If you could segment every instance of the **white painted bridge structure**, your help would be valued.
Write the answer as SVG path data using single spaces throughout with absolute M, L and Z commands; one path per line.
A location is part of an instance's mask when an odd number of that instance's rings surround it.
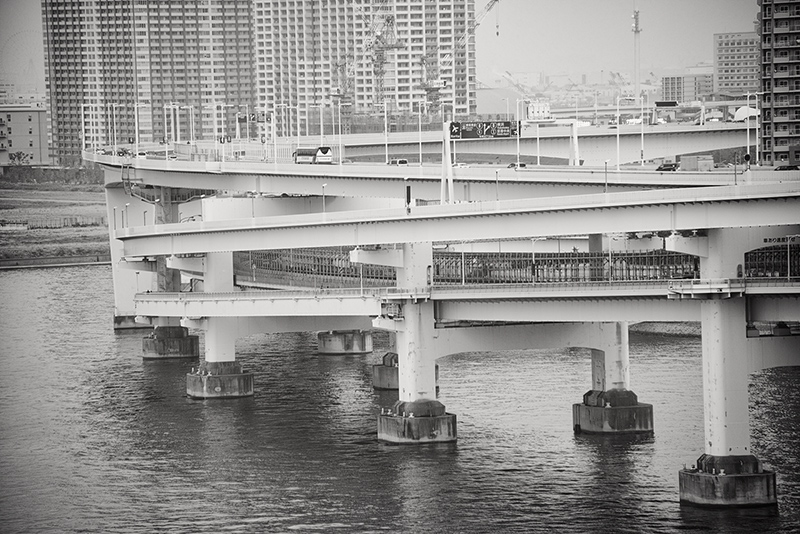
M 235 363 L 235 339 L 256 333 L 385 329 L 396 333 L 400 409 L 387 416 L 408 427 L 407 407 L 436 403 L 435 360 L 453 352 L 573 346 L 590 347 L 597 356 L 591 391 L 628 391 L 627 323 L 642 321 L 698 321 L 702 322 L 706 445 L 703 457 L 718 460 L 696 471 L 719 482 L 718 466 L 730 459 L 750 457 L 747 389 L 748 373 L 769 367 L 800 364 L 800 338 L 794 325 L 800 322 L 800 175 L 752 169 L 746 172 L 662 173 L 645 170 L 610 172 L 603 168 L 539 168 L 528 171 L 485 167 L 446 170 L 427 166 L 400 168 L 362 165 L 302 166 L 273 162 L 125 159 L 85 153 L 104 165 L 115 290 L 115 315 L 119 327 L 135 319 L 156 327 L 183 325 L 204 331 L 206 363 Z M 331 247 L 347 251 L 347 269 L 379 266 L 392 272 L 392 282 L 345 288 L 300 277 L 293 282 L 257 276 L 252 254 Z M 478 280 L 467 283 L 461 262 L 461 283 L 439 284 L 435 256 L 442 253 L 514 255 L 530 258 L 527 281 Z M 634 279 L 617 276 L 623 252 L 657 249 L 681 253 L 697 258 L 697 270 L 687 279 L 652 274 Z M 541 254 L 558 252 L 595 257 L 595 264 L 580 275 L 542 282 L 537 273 Z M 383 434 L 379 417 L 379 437 L 393 441 L 453 441 L 456 433 L 438 427 L 425 436 Z M 709 504 L 772 504 L 773 500 L 738 496 Z M 704 491 L 687 490 L 686 501 L 708 504 Z M 252 263 L 252 277 L 236 271 L 236 257 Z M 741 476 L 761 474 L 747 467 Z

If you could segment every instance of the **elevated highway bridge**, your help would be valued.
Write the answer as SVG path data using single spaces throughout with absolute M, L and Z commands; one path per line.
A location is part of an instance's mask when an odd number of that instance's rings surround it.
M 573 410 L 574 427 L 591 432 L 652 432 L 652 407 L 639 402 L 629 388 L 627 322 L 699 320 L 702 325 L 707 446 L 696 469 L 680 471 L 681 499 L 699 504 L 736 505 L 774 504 L 774 473 L 763 470 L 749 450 L 747 374 L 771 366 L 800 364 L 800 336 L 794 335 L 800 316 L 800 184 L 797 174 L 752 169 L 744 173 L 662 173 L 588 168 L 517 170 L 494 167 L 453 168 L 453 195 L 445 200 L 442 166 L 294 165 L 278 161 L 168 160 L 130 160 L 86 154 L 105 166 L 117 318 L 135 317 L 163 332 L 193 326 L 205 334 L 205 354 L 199 372 L 187 376 L 187 395 L 204 398 L 252 395 L 252 378 L 236 364 L 236 338 L 265 331 L 384 329 L 396 333 L 399 402 L 378 419 L 378 438 L 399 443 L 456 440 L 455 419 L 436 399 L 435 359 L 458 350 L 493 350 L 555 346 L 581 346 L 593 349 L 592 391 Z M 348 256 L 335 265 L 343 272 L 377 266 L 393 273 L 383 284 L 346 288 L 330 287 L 337 276 L 306 275 L 292 261 L 282 269 L 295 274 L 293 290 L 285 290 L 286 279 L 258 276 L 258 256 L 298 249 L 332 249 L 340 247 Z M 675 264 L 691 264 L 691 278 L 621 276 L 638 262 L 626 253 L 655 248 L 675 252 Z M 465 259 L 460 264 L 461 281 L 442 282 L 441 255 L 480 257 L 492 253 L 495 267 L 467 282 Z M 554 281 L 543 258 L 561 240 L 571 240 L 573 275 Z M 720 497 L 704 487 L 729 484 L 719 470 L 721 465 L 748 489 L 745 496 Z M 519 277 L 497 281 L 500 263 L 531 253 L 529 264 L 512 266 Z

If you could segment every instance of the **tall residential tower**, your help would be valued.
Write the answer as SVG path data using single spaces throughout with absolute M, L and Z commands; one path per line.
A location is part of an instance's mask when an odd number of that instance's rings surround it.
M 761 89 L 763 93 L 760 100 L 762 109 L 760 147 L 762 151 L 761 161 L 767 165 L 800 165 L 800 0 L 759 0 L 760 8 L 761 60 Z
M 142 142 L 169 139 L 222 135 L 240 111 L 243 116 L 255 103 L 253 0 L 212 0 L 187 2 L 180 0 L 42 0 L 46 75 L 53 156 L 61 164 L 79 164 L 82 146 L 109 146 L 139 138 Z

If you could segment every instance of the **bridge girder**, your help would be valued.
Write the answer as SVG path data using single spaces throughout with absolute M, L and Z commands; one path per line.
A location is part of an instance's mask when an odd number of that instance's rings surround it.
M 405 209 L 392 209 L 254 218 L 212 222 L 196 222 L 121 229 L 114 236 L 123 242 L 123 256 L 131 257 L 290 248 L 334 246 L 357 246 L 412 242 L 453 242 L 562 236 L 643 231 L 673 231 L 733 227 L 796 225 L 800 211 L 800 190 L 793 184 L 753 184 L 741 186 L 646 192 L 588 195 L 540 200 L 536 199 L 414 207 L 408 215 Z

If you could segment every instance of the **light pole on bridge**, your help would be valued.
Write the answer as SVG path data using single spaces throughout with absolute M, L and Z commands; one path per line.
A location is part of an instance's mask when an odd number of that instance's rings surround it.
M 747 144 L 746 151 L 747 155 L 750 155 L 750 122 L 749 103 L 751 95 L 755 97 L 756 109 L 756 119 L 755 134 L 756 148 L 755 161 L 757 166 L 759 163 L 759 113 L 758 104 L 759 96 L 765 94 L 761 92 L 750 93 L 749 91 L 746 95 L 746 101 L 747 115 L 746 120 Z
M 800 238 L 800 234 L 792 234 L 787 236 L 787 282 L 791 282 L 791 253 L 790 255 L 792 241 L 797 238 Z
M 620 119 L 620 100 L 628 100 L 632 99 L 628 96 L 622 95 L 618 95 L 616 99 L 616 108 L 617 106 L 616 115 L 616 152 L 617 150 L 616 159 L 616 168 L 619 173 L 620 170 L 620 133 L 619 131 L 621 126 Z

